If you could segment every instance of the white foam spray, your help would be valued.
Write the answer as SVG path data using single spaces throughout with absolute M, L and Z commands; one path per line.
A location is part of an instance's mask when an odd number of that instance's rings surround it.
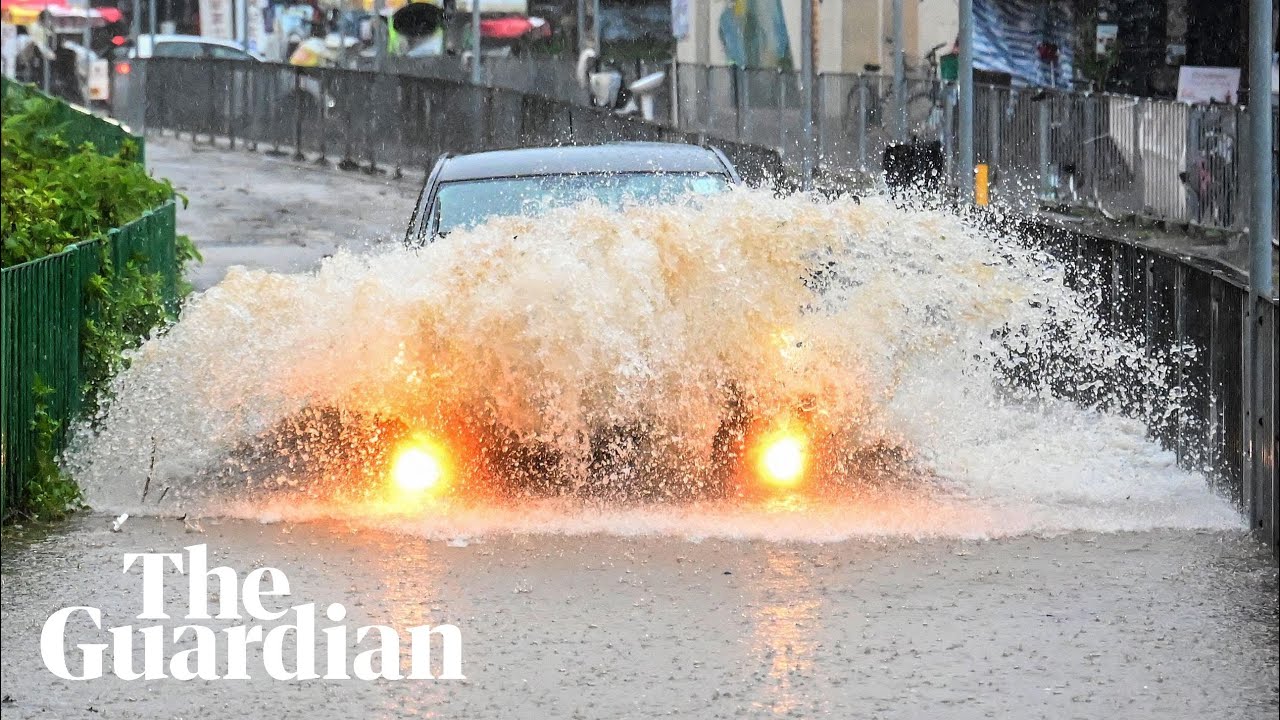
M 885 198 L 828 201 L 742 190 L 700 204 L 616 211 L 590 204 L 531 218 L 502 218 L 417 250 L 398 248 L 330 258 L 315 272 L 294 275 L 236 269 L 221 284 L 188 302 L 181 322 L 140 348 L 113 386 L 115 399 L 93 429 L 81 426 L 66 457 L 94 507 L 115 512 L 186 512 L 243 515 L 269 520 L 344 517 L 442 537 L 503 532 L 648 532 L 826 541 L 861 535 L 992 537 L 1025 532 L 1239 526 L 1235 511 L 1149 439 L 1143 423 L 1052 398 L 1044 381 L 1012 389 L 1003 369 L 1052 344 L 1058 367 L 1088 367 L 1102 377 L 1129 366 L 1158 384 L 1166 367 L 1131 343 L 1105 335 L 1050 259 L 940 211 L 899 209 Z M 359 502 L 329 502 L 296 491 L 310 479 L 290 476 L 291 493 L 250 500 L 224 467 L 239 449 L 309 407 L 396 418 L 421 426 L 468 414 L 573 457 L 596 427 L 644 424 L 677 462 L 704 463 L 724 406 L 728 384 L 751 398 L 757 413 L 779 413 L 810 397 L 824 423 L 850 445 L 903 447 L 902 475 L 919 482 L 876 488 L 847 499 L 598 507 L 558 499 L 485 506 L 450 504 L 392 518 Z

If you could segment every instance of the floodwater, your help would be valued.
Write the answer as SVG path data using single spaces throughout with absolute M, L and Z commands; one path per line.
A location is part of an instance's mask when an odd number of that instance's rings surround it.
M 1276 569 L 1261 547 L 1239 532 L 1174 530 L 1011 537 L 995 540 L 865 538 L 828 544 L 719 538 L 693 541 L 679 535 L 519 534 L 473 538 L 464 546 L 334 521 L 298 524 L 205 519 L 197 533 L 178 520 L 131 519 L 115 534 L 108 516 L 91 514 L 48 536 L 34 531 L 6 541 L 3 569 L 4 717 L 225 718 L 616 718 L 867 717 L 890 718 L 1272 718 L 1277 710 Z M 241 575 L 264 564 L 286 572 L 295 602 L 344 603 L 351 624 L 455 624 L 463 631 L 465 681 L 174 681 L 60 681 L 43 668 L 36 650 L 41 625 L 55 609 L 78 603 L 102 608 L 107 625 L 127 624 L 140 610 L 140 575 L 120 573 L 122 552 L 175 550 L 201 541 Z M 101 641 L 98 633 L 78 622 L 67 642 Z M 172 602 L 185 602 L 185 589 L 171 573 Z
M 1147 425 L 1177 412 L 1176 397 L 1143 404 L 1171 366 L 1163 352 L 1098 332 L 1091 296 L 1064 287 L 1065 270 L 1012 239 L 985 234 L 942 212 L 898 209 L 884 199 L 817 201 L 741 191 L 694 206 L 613 211 L 594 205 L 460 231 L 418 253 L 389 246 L 325 259 L 313 273 L 236 269 L 186 307 L 182 322 L 141 348 L 114 385 L 114 402 L 93 427 L 79 427 L 66 458 L 95 510 L 55 529 L 17 528 L 5 538 L 3 558 L 3 714 L 16 717 L 842 717 L 1265 718 L 1278 710 L 1276 564 L 1247 534 L 1234 508 L 1147 438 Z M 131 623 L 141 604 L 140 575 L 121 572 L 124 552 L 173 552 L 200 543 L 241 576 L 260 566 L 279 568 L 291 580 L 291 603 L 344 604 L 348 626 L 454 624 L 463 632 L 465 681 L 428 681 L 63 681 L 46 670 L 38 654 L 41 624 L 69 604 L 101 607 L 106 627 Z M 558 497 L 436 497 L 412 503 L 383 487 L 380 452 L 390 436 L 367 432 L 338 448 L 324 426 L 293 422 L 318 406 L 355 418 L 383 418 L 455 443 L 459 476 L 500 484 L 493 466 L 462 467 L 494 441 L 475 427 L 505 427 L 508 441 L 553 449 L 569 490 Z M 800 422 L 823 446 L 809 461 L 822 489 L 699 498 L 702 487 L 728 396 L 743 399 L 754 418 Z M 599 468 L 587 439 L 599 426 L 645 428 L 644 462 Z M 1054 399 L 1051 386 L 1067 377 L 1132 401 L 1133 417 Z M 638 482 L 673 500 L 601 501 Z M 67 648 L 103 637 L 83 621 L 68 628 Z M 165 598 L 185 604 L 187 590 L 171 572 Z

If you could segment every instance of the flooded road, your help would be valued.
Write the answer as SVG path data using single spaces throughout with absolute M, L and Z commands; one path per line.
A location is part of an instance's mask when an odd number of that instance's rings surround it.
M 1236 510 L 1149 438 L 1144 418 L 1165 418 L 1176 406 L 1141 407 L 1132 417 L 1057 400 L 1051 381 L 1096 382 L 1120 398 L 1135 381 L 1159 385 L 1170 367 L 1160 352 L 1098 333 L 1089 300 L 1063 286 L 1063 270 L 1006 238 L 984 236 L 944 213 L 903 211 L 879 200 L 821 202 L 737 192 L 702 208 L 649 209 L 624 216 L 597 207 L 459 232 L 419 253 L 358 239 L 361 226 L 386 227 L 396 204 L 313 202 L 315 236 L 292 249 L 286 227 L 264 220 L 238 239 L 237 224 L 278 200 L 232 204 L 199 244 L 223 250 L 204 279 L 217 285 L 188 304 L 181 323 L 142 348 L 114 386 L 115 403 L 95 428 L 79 427 L 66 458 L 95 509 L 53 529 L 11 528 L 3 544 L 3 716 L 18 718 L 649 718 L 829 717 L 1272 718 L 1278 707 L 1276 563 L 1246 534 Z M 581 438 L 603 422 L 646 427 L 660 484 L 690 484 L 713 441 L 727 385 L 738 389 L 765 419 L 804 407 L 826 452 L 816 464 L 836 490 L 813 504 L 713 502 L 602 505 L 526 499 L 416 513 L 369 500 L 374 452 L 309 465 L 330 437 L 319 431 L 272 445 L 306 408 L 340 408 L 355 417 L 394 416 L 445 434 L 461 414 L 477 413 L 569 459 L 590 460 Z M 279 568 L 291 582 L 288 605 L 342 603 L 348 627 L 455 624 L 462 632 L 465 681 L 61 680 L 44 667 L 39 648 L 43 623 L 61 607 L 101 607 L 105 628 L 132 623 L 143 602 L 139 572 L 121 572 L 124 553 L 175 552 L 199 543 L 242 578 L 257 567 Z M 305 204 L 307 179 L 248 155 L 220 158 L 200 172 L 286 183 Z M 65 648 L 104 640 L 83 618 L 68 625 Z M 829 270 L 820 303 L 806 274 L 818 257 Z M 164 598 L 186 604 L 188 589 L 171 571 Z M 1011 367 L 1032 368 L 1020 386 L 1006 382 Z M 320 257 L 348 244 L 362 254 Z M 248 666 L 265 662 L 255 645 Z
M 538 534 L 474 538 L 464 546 L 334 522 L 299 524 L 204 520 L 199 533 L 178 520 L 132 519 L 116 534 L 109 517 L 89 514 L 50 534 L 26 530 L 6 539 L 3 566 L 4 717 L 125 718 L 453 718 L 822 717 L 1269 718 L 1277 712 L 1276 571 L 1263 549 L 1237 532 L 1171 531 L 1014 537 L 988 541 L 882 538 L 823 544 L 677 537 Z M 36 650 L 41 625 L 55 609 L 76 603 L 100 606 L 107 625 L 123 624 L 138 612 L 140 575 L 120 573 L 122 552 L 170 551 L 207 542 L 214 561 L 240 571 L 272 565 L 289 575 L 294 602 L 344 603 L 352 624 L 383 623 L 398 627 L 449 622 L 462 628 L 466 681 L 151 681 L 60 681 L 43 668 Z M 170 600 L 185 602 L 185 588 L 178 583 Z M 73 642 L 97 637 L 83 627 Z

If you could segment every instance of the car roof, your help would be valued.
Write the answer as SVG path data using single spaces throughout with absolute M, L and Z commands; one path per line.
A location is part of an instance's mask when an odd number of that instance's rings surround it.
M 490 151 L 452 157 L 442 161 L 437 180 L 445 182 L 507 177 L 588 173 L 642 173 L 665 172 L 731 174 L 716 151 L 709 148 L 688 144 L 652 142 L 618 142 L 605 144 L 545 147 Z
M 145 33 L 136 38 L 139 46 L 145 45 L 149 52 L 152 48 L 152 43 L 157 44 L 182 42 L 225 47 L 248 52 L 253 55 L 251 51 L 246 50 L 241 44 L 233 40 L 185 34 L 154 34 Z

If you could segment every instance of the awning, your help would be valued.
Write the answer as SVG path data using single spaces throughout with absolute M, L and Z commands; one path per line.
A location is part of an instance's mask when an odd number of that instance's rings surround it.
M 40 12 L 49 7 L 64 9 L 68 8 L 67 0 L 0 0 L 0 17 L 4 22 L 16 25 L 28 25 L 35 22 Z

